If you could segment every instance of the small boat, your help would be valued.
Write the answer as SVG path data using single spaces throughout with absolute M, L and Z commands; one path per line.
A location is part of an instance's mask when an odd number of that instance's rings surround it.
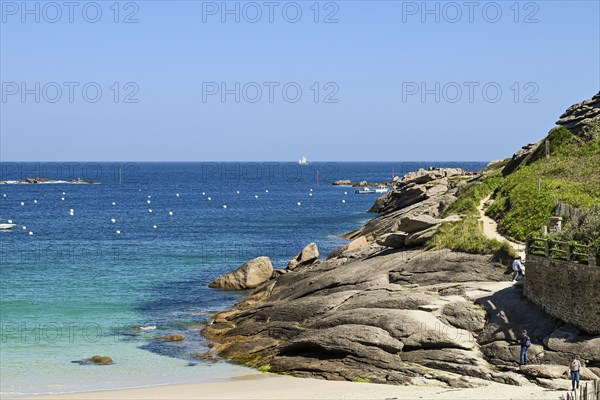
M 355 194 L 371 194 L 376 193 L 376 191 L 368 187 L 363 187 L 365 188 L 355 190 Z
M 0 223 L 0 230 L 9 230 L 14 228 L 15 226 L 16 228 L 16 224 L 8 223 Z
M 308 165 L 308 161 L 306 157 L 307 156 L 303 156 L 298 162 L 299 165 Z
M 385 186 L 382 185 L 375 188 L 374 191 L 377 193 L 387 193 L 389 191 L 389 187 Z

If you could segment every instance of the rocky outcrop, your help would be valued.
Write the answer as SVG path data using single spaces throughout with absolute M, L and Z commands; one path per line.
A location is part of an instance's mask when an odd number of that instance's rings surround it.
M 338 186 L 350 186 L 353 184 L 351 180 L 337 180 L 332 183 L 332 184 Z
M 472 179 L 477 176 L 472 172 L 457 168 L 445 168 L 437 169 L 433 168 L 429 170 L 422 169 L 406 174 L 403 178 L 396 180 L 393 190 L 378 198 L 369 212 L 378 212 L 379 216 L 371 220 L 364 226 L 344 236 L 349 239 L 365 236 L 369 241 L 377 241 L 382 247 L 385 240 L 384 235 L 403 232 L 413 234 L 404 244 L 408 246 L 423 246 L 433 235 L 436 231 L 427 229 L 437 227 L 442 223 L 448 221 L 437 218 L 444 212 L 456 201 L 456 193 L 461 182 L 465 179 Z M 393 241 L 389 247 L 394 248 L 399 248 L 398 240 Z M 395 239 L 400 237 L 391 237 Z
M 599 364 L 598 337 L 585 336 L 574 328 L 560 325 L 540 308 L 523 297 L 521 288 L 510 283 L 505 266 L 494 262 L 491 256 L 465 254 L 441 250 L 422 253 L 410 250 L 382 252 L 372 247 L 355 249 L 362 252 L 360 258 L 337 257 L 312 263 L 310 268 L 300 268 L 291 273 L 278 275 L 255 290 L 252 295 L 231 310 L 214 315 L 214 321 L 203 332 L 214 344 L 207 357 L 219 356 L 255 367 L 269 364 L 271 372 L 285 372 L 296 376 L 352 380 L 360 377 L 383 383 L 408 384 L 424 379 L 453 387 L 476 385 L 474 378 L 519 385 L 528 384 L 528 380 L 548 379 L 544 372 L 518 371 L 519 347 L 515 333 L 527 328 L 534 343 L 528 353 L 532 362 L 565 366 L 570 352 L 577 352 L 590 367 Z
M 515 153 L 503 169 L 502 172 L 503 176 L 507 176 L 514 172 L 514 171 L 534 154 L 540 145 L 540 143 L 531 143 L 524 146 Z
M 185 341 L 185 336 L 182 334 L 172 334 L 168 335 L 160 336 L 153 339 L 157 340 L 166 341 L 173 342 Z
M 567 128 L 576 135 L 581 136 L 587 126 L 594 121 L 600 120 L 600 92 L 590 99 L 570 106 L 560 117 L 556 124 Z
M 214 342 L 210 353 L 252 366 L 271 365 L 271 372 L 285 372 L 293 375 L 352 380 L 360 376 L 378 382 L 404 384 L 424 378 L 446 385 L 461 387 L 472 385 L 463 375 L 499 381 L 518 381 L 518 376 L 498 374 L 479 353 L 476 337 L 483 328 L 485 316 L 481 308 L 451 290 L 458 283 L 482 279 L 496 281 L 504 279 L 504 267 L 494 263 L 490 257 L 465 255 L 441 251 L 421 254 L 409 251 L 377 255 L 369 254 L 355 261 L 341 261 L 336 258 L 313 264 L 310 269 L 299 269 L 293 273 L 281 275 L 259 287 L 251 297 L 231 311 L 214 315 L 214 321 L 203 333 Z
M 214 280 L 209 285 L 208 287 L 232 290 L 242 290 L 255 288 L 270 279 L 273 273 L 273 267 L 270 258 L 262 256 L 264 257 L 258 257 L 245 263 L 234 271 L 220 276 Z
M 71 362 L 76 363 L 82 365 L 110 365 L 114 363 L 111 357 L 107 356 L 94 355 L 92 357 L 81 360 Z
M 300 266 L 303 266 L 311 264 L 317 260 L 319 256 L 319 252 L 318 247 L 316 243 L 312 242 L 302 249 L 302 251 L 289 261 L 287 267 L 288 270 L 293 270 Z
M 409 234 L 405 232 L 393 232 L 391 233 L 384 234 L 377 238 L 376 243 L 381 246 L 396 249 L 405 247 L 407 236 L 408 238 Z

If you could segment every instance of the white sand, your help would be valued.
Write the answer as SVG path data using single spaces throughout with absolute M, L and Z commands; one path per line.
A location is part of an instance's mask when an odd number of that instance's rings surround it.
M 534 385 L 520 387 L 489 382 L 484 387 L 469 389 L 455 389 L 426 386 L 403 386 L 304 379 L 267 374 L 257 374 L 237 378 L 224 382 L 218 382 L 176 385 L 94 392 L 54 395 L 36 396 L 31 399 L 110 399 L 118 400 L 141 399 L 271 399 L 382 399 L 495 399 L 499 400 L 516 399 L 560 399 L 566 391 L 547 390 Z

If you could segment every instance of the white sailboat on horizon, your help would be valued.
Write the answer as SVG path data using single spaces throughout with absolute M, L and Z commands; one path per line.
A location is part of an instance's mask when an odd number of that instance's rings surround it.
M 302 157 L 298 162 L 299 165 L 308 165 L 308 161 L 306 157 L 307 156 L 302 156 Z

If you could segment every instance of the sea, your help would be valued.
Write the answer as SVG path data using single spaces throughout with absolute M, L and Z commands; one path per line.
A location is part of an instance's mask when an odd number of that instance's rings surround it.
M 207 162 L 167 163 L 141 162 L 2 162 L 0 180 L 12 182 L 0 185 L 0 223 L 15 223 L 17 227 L 0 233 L 0 397 L 7 398 L 38 394 L 78 392 L 231 379 L 254 371 L 231 363 L 204 361 L 195 356 L 208 350 L 208 343 L 200 333 L 215 312 L 229 308 L 249 292 L 211 289 L 207 286 L 216 276 L 231 271 L 256 256 L 270 256 L 275 268 L 281 268 L 308 243 L 317 242 L 322 258 L 346 242 L 340 235 L 356 229 L 375 215 L 367 213 L 377 195 L 356 193 L 353 187 L 331 185 L 336 180 L 380 182 L 424 167 L 459 167 L 479 171 L 486 162 L 312 162 L 305 166 L 294 162 Z M 80 362 L 94 355 L 110 356 L 115 363 L 102 366 Z M 39 177 L 49 178 L 59 183 L 18 184 L 13 181 Z M 185 335 L 184 342 L 168 342 L 153 338 L 178 333 Z M 68 183 L 75 179 L 90 180 L 92 184 Z

